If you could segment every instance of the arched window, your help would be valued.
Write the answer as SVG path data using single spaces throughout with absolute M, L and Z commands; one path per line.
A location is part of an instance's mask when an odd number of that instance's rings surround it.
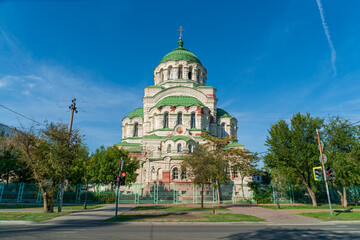
M 177 118 L 177 124 L 182 124 L 182 113 L 178 113 Z
M 225 137 L 226 135 L 225 127 L 225 123 L 222 123 L 221 126 L 221 137 Z
M 191 126 L 189 127 L 194 128 L 196 127 L 195 117 L 195 113 L 192 113 L 191 116 Z
M 138 123 L 135 123 L 134 128 L 134 132 L 133 137 L 138 137 Z
M 181 177 L 182 181 L 184 179 L 186 179 L 186 174 L 187 176 L 186 170 L 183 170 L 181 173 Z
M 190 144 L 189 143 L 188 148 L 189 153 L 192 153 L 193 151 L 193 146 L 194 145 Z
M 167 113 L 164 114 L 163 128 L 169 128 L 169 114 Z
M 197 73 L 197 82 L 201 81 L 200 80 L 200 70 L 198 70 Z
M 174 179 L 178 179 L 178 168 L 174 167 L 176 168 L 173 168 L 172 173 L 172 178 Z
M 163 69 L 161 69 L 160 72 L 160 79 L 162 83 L 164 80 L 164 76 Z
M 192 77 L 192 67 L 190 67 L 189 70 L 188 75 L 188 79 L 190 79 L 191 81 Z
M 167 153 L 171 153 L 171 146 L 170 143 L 167 147 Z
M 182 145 L 179 143 L 177 146 L 177 152 L 181 152 L 182 150 Z
M 183 79 L 183 68 L 184 67 L 180 66 L 178 68 L 178 79 Z
M 168 71 L 168 79 L 173 79 L 173 75 L 172 68 L 173 67 L 169 66 Z
M 157 171 L 157 180 L 163 179 L 162 178 L 162 170 L 159 168 Z

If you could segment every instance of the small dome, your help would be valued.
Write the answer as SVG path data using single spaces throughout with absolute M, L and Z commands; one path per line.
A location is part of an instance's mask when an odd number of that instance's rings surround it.
M 197 56 L 196 56 L 191 52 L 183 47 L 183 41 L 180 39 L 178 43 L 179 47 L 170 52 L 166 55 L 163 58 L 160 62 L 160 63 L 164 63 L 170 61 L 175 61 L 179 60 L 192 61 L 192 62 L 201 64 L 201 63 Z

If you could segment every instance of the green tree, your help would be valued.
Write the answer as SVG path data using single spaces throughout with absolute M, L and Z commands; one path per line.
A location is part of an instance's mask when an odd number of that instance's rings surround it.
M 242 197 L 245 198 L 244 189 L 244 178 L 248 176 L 252 176 L 257 173 L 260 174 L 260 171 L 256 168 L 259 160 L 257 153 L 250 153 L 249 150 L 245 149 L 229 149 L 230 164 L 232 169 L 235 170 L 239 171 L 240 175 L 241 184 L 242 192 Z
M 331 118 L 325 127 L 324 136 L 325 134 L 324 149 L 328 159 L 326 165 L 335 169 L 336 176 L 336 180 L 331 182 L 340 197 L 341 203 L 345 208 L 349 204 L 347 203 L 346 186 L 360 183 L 360 157 L 359 126 L 352 125 L 349 121 L 338 116 L 336 116 Z M 338 185 L 342 186 L 342 192 L 339 190 Z
M 316 129 L 320 129 L 323 125 L 323 120 L 317 117 L 313 118 L 308 112 L 305 116 L 297 112 L 291 119 L 291 125 L 289 126 L 284 120 L 280 120 L 276 123 L 271 125 L 265 144 L 268 148 L 269 153 L 264 156 L 264 164 L 270 171 L 275 170 L 277 174 L 281 173 L 286 178 L 294 182 L 304 184 L 312 200 L 313 206 L 317 206 L 316 195 L 315 196 L 316 189 L 312 172 L 312 168 L 319 165 L 319 153 L 317 139 Z
M 92 181 L 99 183 L 106 184 L 114 184 L 117 176 L 119 175 L 119 163 L 122 157 L 123 161 L 124 159 L 123 172 L 127 172 L 126 179 L 126 184 L 128 184 L 136 181 L 137 175 L 136 170 L 140 167 L 139 163 L 136 159 L 132 159 L 127 151 L 123 149 L 119 149 L 115 144 L 114 146 L 105 148 L 106 147 L 102 146 L 95 151 L 91 156 L 90 161 L 90 166 L 89 173 L 92 177 Z
M 53 212 L 54 201 L 56 193 L 58 189 L 58 185 L 61 181 L 64 174 L 68 174 L 71 168 L 73 160 L 77 158 L 80 151 L 83 147 L 82 138 L 79 134 L 79 130 L 73 130 L 71 134 L 68 133 L 67 125 L 60 123 L 49 123 L 44 129 L 41 129 L 37 134 L 32 127 L 29 131 L 20 131 L 14 136 L 13 141 L 14 145 L 20 153 L 19 159 L 27 166 L 36 182 L 41 189 L 44 203 L 44 213 Z
M 15 148 L 8 144 L 7 138 L 5 137 L 0 137 L 0 179 L 5 180 L 8 184 L 10 179 L 16 177 L 16 172 L 19 167 L 18 158 L 18 152 L 16 152 Z

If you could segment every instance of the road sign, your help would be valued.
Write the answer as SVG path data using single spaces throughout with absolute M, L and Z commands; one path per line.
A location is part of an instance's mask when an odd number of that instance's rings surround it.
M 323 156 L 323 160 L 325 164 L 327 161 L 327 157 L 324 153 Z M 319 157 L 320 163 L 321 161 L 321 154 Z
M 323 151 L 324 145 L 324 144 L 320 139 L 321 151 Z M 320 146 L 319 149 L 320 151 Z

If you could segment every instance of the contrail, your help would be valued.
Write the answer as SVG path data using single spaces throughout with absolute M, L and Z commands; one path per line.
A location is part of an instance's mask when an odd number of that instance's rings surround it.
M 328 28 L 328 26 L 325 20 L 324 14 L 322 6 L 321 0 L 316 0 L 319 10 L 322 22 L 323 27 L 325 32 L 331 52 L 331 61 L 332 67 L 334 71 L 334 75 L 335 77 L 337 73 L 336 70 L 335 62 L 336 60 L 336 52 L 333 45 Z

